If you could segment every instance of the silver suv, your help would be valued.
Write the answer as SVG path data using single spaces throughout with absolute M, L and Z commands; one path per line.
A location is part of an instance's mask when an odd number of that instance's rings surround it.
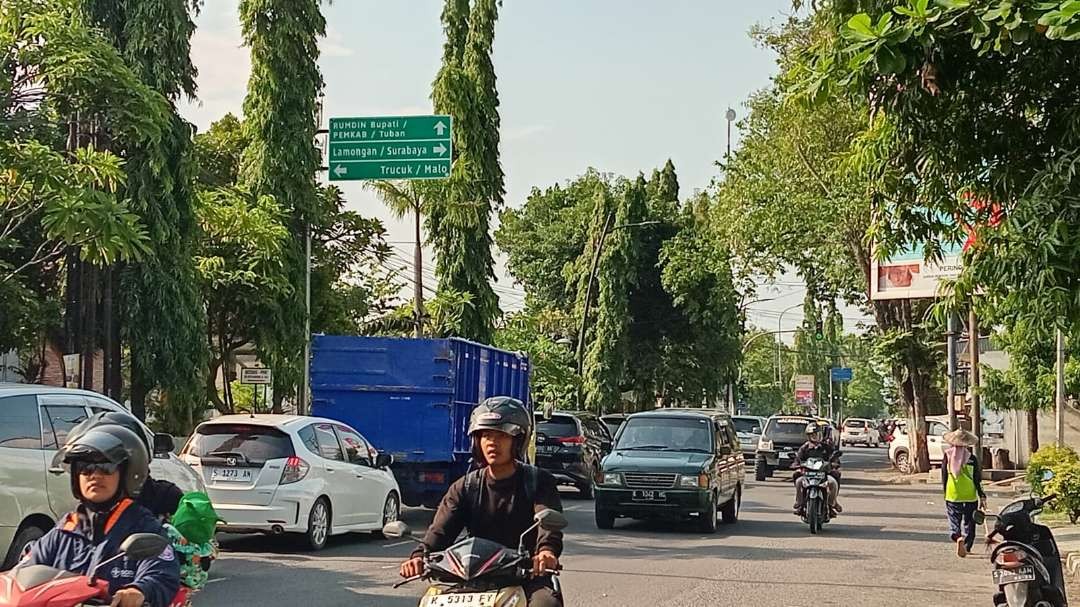
M 71 429 L 91 414 L 104 411 L 128 412 L 122 406 L 102 395 L 86 391 L 27 384 L 0 384 L 0 560 L 0 570 L 8 569 L 16 563 L 24 548 L 54 526 L 56 520 L 75 506 L 67 474 L 48 470 L 58 446 L 64 444 Z M 154 447 L 154 460 L 151 465 L 151 475 L 155 478 L 172 482 L 185 492 L 206 490 L 201 480 L 190 467 L 173 454 L 173 441 L 170 435 L 156 435 L 143 424 L 143 428 Z

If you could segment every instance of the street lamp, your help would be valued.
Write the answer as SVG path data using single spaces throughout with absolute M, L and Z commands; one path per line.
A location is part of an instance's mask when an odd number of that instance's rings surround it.
M 727 151 L 725 159 L 726 161 L 730 161 L 731 147 L 731 132 L 732 124 L 736 118 L 736 113 L 732 108 L 728 108 L 725 114 L 725 117 L 727 121 Z
M 779 338 L 777 341 L 777 385 L 781 387 L 783 386 L 782 375 L 782 342 Z M 791 306 L 782 311 L 781 312 L 778 319 L 778 327 L 777 332 L 778 334 L 782 332 L 782 320 L 785 313 L 804 305 L 802 302 Z

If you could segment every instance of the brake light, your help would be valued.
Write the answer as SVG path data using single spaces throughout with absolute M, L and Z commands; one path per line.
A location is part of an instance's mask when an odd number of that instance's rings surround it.
M 1014 569 L 1020 567 L 1023 561 L 1022 554 L 1018 551 L 1012 550 L 1000 552 L 996 560 L 996 564 L 1000 567 L 1010 569 Z
M 584 436 L 574 436 L 572 437 L 561 437 L 556 439 L 558 443 L 566 445 L 580 445 L 585 444 L 586 440 Z
M 424 483 L 443 484 L 446 480 L 446 474 L 443 472 L 420 472 L 418 476 L 419 482 Z
M 300 458 L 295 456 L 288 458 L 285 464 L 281 479 L 279 484 L 283 485 L 297 482 L 305 478 L 310 468 L 309 464 Z

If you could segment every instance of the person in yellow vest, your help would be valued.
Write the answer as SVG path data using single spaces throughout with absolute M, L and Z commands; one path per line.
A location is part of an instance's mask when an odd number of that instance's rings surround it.
M 957 556 L 965 558 L 974 546 L 976 528 L 975 515 L 978 510 L 986 508 L 986 496 L 981 485 L 982 469 L 972 450 L 977 444 L 977 437 L 972 433 L 961 428 L 945 434 L 942 440 L 948 445 L 944 450 L 944 459 L 942 463 L 942 482 L 944 491 L 951 538 L 956 545 Z

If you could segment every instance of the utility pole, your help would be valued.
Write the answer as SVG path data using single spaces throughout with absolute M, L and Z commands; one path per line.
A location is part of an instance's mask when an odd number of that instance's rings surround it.
M 1055 392 L 1056 408 L 1055 431 L 1056 429 L 1056 441 L 1059 446 L 1065 446 L 1064 433 L 1065 391 L 1064 373 L 1065 369 L 1065 351 L 1064 334 L 1060 327 L 1056 332 L 1056 388 Z
M 982 439 L 980 391 L 979 344 L 979 330 L 978 321 L 973 307 L 969 313 L 969 346 L 971 379 L 970 383 L 972 430 L 977 439 L 975 450 L 976 459 L 982 464 Z
M 305 217 L 305 310 L 304 333 L 303 378 L 302 384 L 297 401 L 297 415 L 304 415 L 310 412 L 309 399 L 310 383 L 311 339 L 311 276 L 312 270 L 311 247 L 311 225 L 309 217 Z M 323 136 L 328 136 L 328 130 L 323 128 L 325 112 L 325 95 L 320 91 L 316 104 L 316 137 Z M 317 186 L 323 173 L 329 169 L 323 163 L 324 156 L 327 152 L 328 145 L 318 140 L 315 145 L 319 151 L 319 166 L 316 171 L 315 180 Z
M 956 430 L 959 426 L 955 404 L 957 365 L 957 332 L 956 328 L 957 320 L 955 314 L 950 312 L 947 323 L 947 407 L 949 418 L 950 430 Z

